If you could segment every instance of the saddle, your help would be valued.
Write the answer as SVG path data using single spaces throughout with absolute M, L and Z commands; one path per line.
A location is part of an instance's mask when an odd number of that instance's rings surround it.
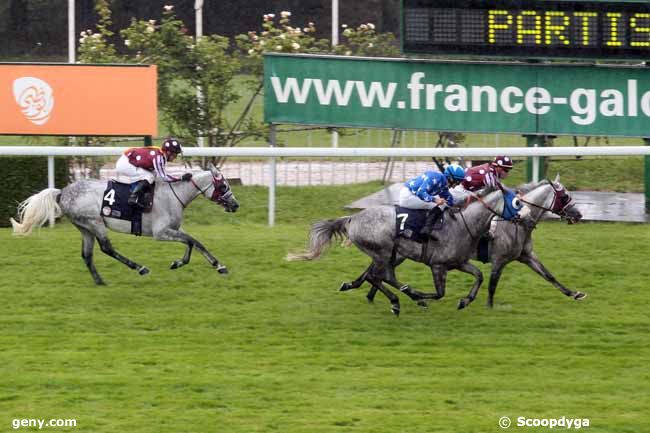
M 100 214 L 104 218 L 112 218 L 131 222 L 131 233 L 137 236 L 141 235 L 142 231 L 142 213 L 150 213 L 153 205 L 154 187 L 144 192 L 144 198 L 142 202 L 145 204 L 144 208 L 140 206 L 133 206 L 128 203 L 128 199 L 131 191 L 131 185 L 113 180 L 108 180 L 106 189 L 103 194 Z

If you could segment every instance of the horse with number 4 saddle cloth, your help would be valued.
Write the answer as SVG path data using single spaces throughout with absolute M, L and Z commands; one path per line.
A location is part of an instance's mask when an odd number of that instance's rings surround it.
M 139 237 L 142 233 L 142 214 L 151 212 L 153 204 L 155 185 L 151 185 L 148 189 L 142 192 L 138 202 L 143 204 L 137 204 L 133 205 L 128 202 L 131 192 L 133 184 L 122 183 L 115 180 L 109 180 L 103 195 L 100 214 L 104 219 L 109 218 L 131 221 L 131 233 Z

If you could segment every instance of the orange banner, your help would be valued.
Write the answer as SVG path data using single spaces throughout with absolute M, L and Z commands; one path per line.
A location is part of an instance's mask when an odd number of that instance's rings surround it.
M 80 65 L 0 64 L 0 134 L 23 135 L 157 135 L 157 66 L 116 66 Z

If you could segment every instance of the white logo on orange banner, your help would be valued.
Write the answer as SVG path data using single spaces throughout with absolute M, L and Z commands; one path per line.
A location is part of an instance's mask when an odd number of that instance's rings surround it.
M 54 105 L 54 100 L 53 91 L 49 84 L 39 78 L 31 77 L 22 77 L 17 79 L 13 83 L 13 92 L 16 101 L 26 118 L 36 125 L 43 125 L 48 121 L 52 112 Z

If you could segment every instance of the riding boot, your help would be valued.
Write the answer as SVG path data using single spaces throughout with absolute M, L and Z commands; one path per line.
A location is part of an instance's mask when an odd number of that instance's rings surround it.
M 128 204 L 132 206 L 138 206 L 142 208 L 145 208 L 144 201 L 144 193 L 149 184 L 147 180 L 140 180 L 134 184 L 130 193 L 128 200 Z
M 437 206 L 427 212 L 426 220 L 425 224 L 419 233 L 427 236 L 431 236 L 433 231 L 440 230 L 442 226 L 441 225 L 441 217 L 443 212 L 441 208 Z

